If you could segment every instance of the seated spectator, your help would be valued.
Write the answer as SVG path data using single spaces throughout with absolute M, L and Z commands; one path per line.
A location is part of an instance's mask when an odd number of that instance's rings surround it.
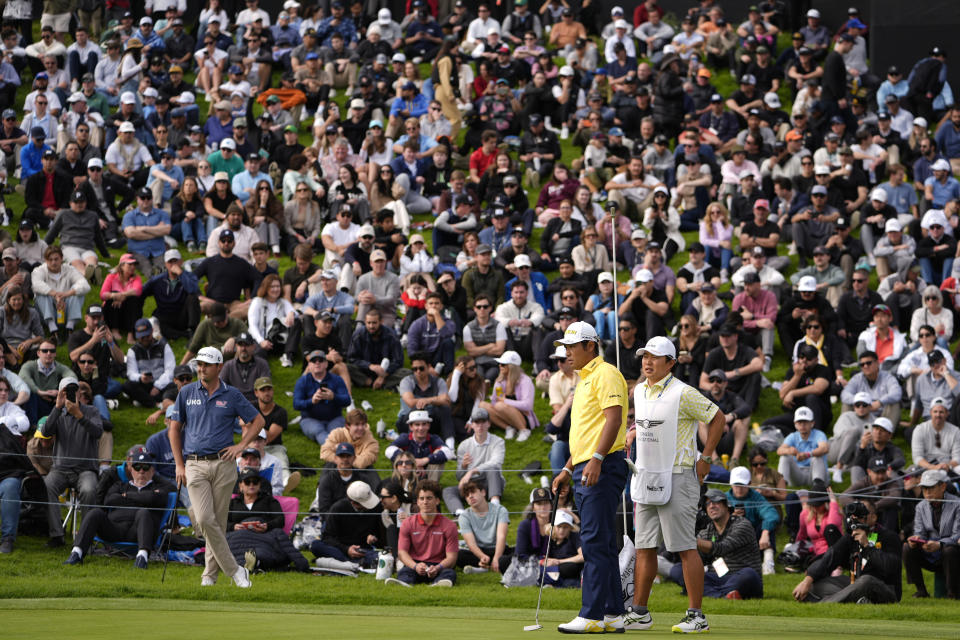
M 753 410 L 757 404 L 760 392 L 760 380 L 763 360 L 756 350 L 741 343 L 739 333 L 733 324 L 727 323 L 718 329 L 719 345 L 707 353 L 697 386 L 702 389 L 709 388 L 709 372 L 720 369 L 725 373 L 729 390 L 737 395 Z
M 790 281 L 796 285 L 805 277 L 813 277 L 815 284 L 815 290 L 823 295 L 834 308 L 838 305 L 845 276 L 842 270 L 839 266 L 831 264 L 829 251 L 822 244 L 812 248 L 813 265 L 801 269 L 790 276 Z
M 763 597 L 763 585 L 761 577 L 761 554 L 752 525 L 746 518 L 734 514 L 728 502 L 728 496 L 718 489 L 711 489 L 706 492 L 705 503 L 706 511 L 709 521 L 705 528 L 697 532 L 697 549 L 703 558 L 706 566 L 704 596 L 737 600 Z M 670 578 L 683 587 L 685 583 L 681 563 L 675 563 L 670 570 Z M 727 571 L 718 572 L 716 567 L 717 559 Z
M 104 239 L 96 213 L 87 208 L 86 193 L 79 189 L 71 192 L 69 208 L 61 209 L 56 215 L 45 237 L 45 242 L 51 246 L 59 236 L 65 255 L 65 259 L 88 279 L 92 279 L 97 271 L 97 256 L 93 249 L 99 250 L 104 258 L 110 258 L 109 248 Z
M 885 278 L 892 273 L 896 273 L 913 263 L 916 256 L 917 243 L 912 236 L 903 234 L 901 223 L 896 219 L 889 219 L 884 224 L 884 236 L 877 241 L 874 252 L 878 277 Z
M 243 332 L 246 328 L 242 320 L 228 316 L 226 307 L 217 301 L 209 306 L 206 318 L 199 323 L 188 344 L 187 349 L 180 363 L 185 364 L 189 363 L 202 346 L 209 345 L 221 350 L 225 357 L 232 357 L 235 352 L 235 336 Z
M 440 374 L 444 369 L 448 371 L 452 369 L 453 365 L 457 329 L 456 322 L 445 316 L 444 307 L 441 295 L 435 292 L 430 292 L 425 299 L 425 315 L 412 322 L 407 335 L 409 340 L 407 346 L 409 354 L 422 354 L 430 365 L 431 374 Z
M 750 470 L 745 466 L 731 468 L 730 479 L 731 488 L 726 493 L 728 504 L 733 514 L 744 518 L 750 522 L 754 529 L 757 539 L 759 549 L 763 555 L 762 575 L 774 575 L 774 548 L 776 541 L 776 531 L 780 522 L 780 516 L 777 510 L 759 490 L 750 487 L 752 480 Z
M 749 427 L 750 408 L 746 404 L 738 395 L 727 390 L 727 378 L 725 372 L 719 368 L 708 373 L 708 381 L 709 385 L 704 391 L 704 397 L 716 404 L 724 415 L 725 420 L 723 434 L 719 442 L 716 446 L 718 453 L 729 455 L 731 461 L 735 466 L 739 464 L 747 438 Z M 698 437 L 701 443 L 706 443 L 708 434 L 706 424 L 701 422 L 698 431 Z
M 369 469 L 363 470 L 356 469 L 355 451 L 352 445 L 346 442 L 340 442 L 335 451 L 336 459 L 334 468 L 325 469 L 320 475 L 314 500 L 310 507 L 310 511 L 325 516 L 330 513 L 333 505 L 338 501 L 346 497 L 348 487 L 352 482 L 361 481 L 368 485 L 379 484 L 379 478 L 375 471 Z
M 706 260 L 715 268 L 719 268 L 721 283 L 729 282 L 730 272 L 730 262 L 732 255 L 732 241 L 733 227 L 730 222 L 728 210 L 719 202 L 714 202 L 707 209 L 706 217 L 700 222 L 700 230 L 699 235 L 700 243 L 706 248 Z
M 516 280 L 510 288 L 510 300 L 499 305 L 496 309 L 495 315 L 496 319 L 508 328 L 508 346 L 529 361 L 534 359 L 534 345 L 540 344 L 540 325 L 544 316 L 544 310 L 542 306 L 528 298 L 530 288 L 526 281 Z
M 224 231 L 231 231 L 234 243 L 232 253 L 250 263 L 253 263 L 252 247 L 261 241 L 256 231 L 245 223 L 245 213 L 241 206 L 231 203 L 227 208 L 224 219 L 219 225 L 210 231 L 205 253 L 208 258 L 217 256 L 223 249 L 221 240 Z
M 462 434 L 456 432 L 450 409 L 451 401 L 445 381 L 440 377 L 430 372 L 429 359 L 423 354 L 415 353 L 410 356 L 412 373 L 401 380 L 397 389 L 400 395 L 401 405 L 396 424 L 397 429 L 401 434 L 408 429 L 409 414 L 417 408 L 430 417 L 433 424 L 430 430 L 441 435 L 448 448 L 453 449 L 455 439 L 462 439 Z
M 921 293 L 928 285 L 920 276 L 921 272 L 921 265 L 911 262 L 895 273 L 891 274 L 882 280 L 877 288 L 877 292 L 884 300 L 889 309 L 892 316 L 891 324 L 906 331 L 911 318 L 915 311 L 923 305 Z
M 957 249 L 957 242 L 952 235 L 946 233 L 946 228 L 949 224 L 943 215 L 933 218 L 928 227 L 928 233 L 917 243 L 916 254 L 921 267 L 923 280 L 931 285 L 938 286 L 947 278 L 951 277 L 954 260 Z
M 708 335 L 722 326 L 727 318 L 729 310 L 725 303 L 718 298 L 716 289 L 712 283 L 706 283 L 700 289 L 698 297 L 693 300 L 687 308 L 684 314 L 695 318 L 700 327 L 701 333 Z
M 495 361 L 500 365 L 500 372 L 494 383 L 489 402 L 483 402 L 479 405 L 488 412 L 494 425 L 505 429 L 505 440 L 512 440 L 515 436 L 519 442 L 526 441 L 530 437 L 532 429 L 540 425 L 533 409 L 535 391 L 533 381 L 521 370 L 522 360 L 516 351 L 507 351 Z
M 852 408 L 843 411 L 833 426 L 833 434 L 828 440 L 829 449 L 827 459 L 827 464 L 832 466 L 834 483 L 842 480 L 842 471 L 850 469 L 859 451 L 872 441 L 871 428 L 874 424 L 873 405 L 872 395 L 864 391 L 854 394 Z
M 38 418 L 48 415 L 51 411 L 57 398 L 59 385 L 62 381 L 73 377 L 71 370 L 63 364 L 56 361 L 56 343 L 49 340 L 45 340 L 40 343 L 37 354 L 37 359 L 28 361 L 19 371 L 19 376 L 29 389 L 31 395 L 29 400 L 24 407 L 32 424 L 36 424 Z
M 408 370 L 403 368 L 403 352 L 401 344 L 392 328 L 383 324 L 380 311 L 372 307 L 363 316 L 363 324 L 359 323 L 351 338 L 347 351 L 346 364 L 353 385 L 364 387 L 394 389 L 409 375 Z
M 156 275 L 149 279 L 142 289 L 142 299 L 153 296 L 156 303 L 153 315 L 159 322 L 161 334 L 168 340 L 191 336 L 200 321 L 199 288 L 197 277 L 193 272 L 184 270 L 180 251 L 171 248 L 164 253 L 165 272 Z M 213 344 L 207 341 L 203 344 Z
M 443 494 L 444 501 L 449 511 L 458 514 L 464 509 L 460 498 L 468 496 L 466 488 L 470 483 L 483 486 L 484 500 L 499 504 L 503 493 L 505 482 L 502 472 L 505 446 L 503 439 L 489 433 L 490 426 L 490 416 L 486 410 L 478 407 L 474 409 L 466 426 L 468 432 L 472 432 L 472 436 L 463 440 L 457 448 L 457 486 L 445 488 Z
M 366 317 L 368 311 L 374 308 L 378 310 L 380 314 L 381 322 L 392 328 L 396 317 L 396 302 L 400 295 L 400 281 L 397 275 L 386 270 L 387 264 L 386 254 L 382 250 L 374 249 L 370 254 L 371 271 L 363 274 L 356 281 L 356 300 L 359 305 L 357 313 L 357 317 Z
M 493 572 L 502 574 L 510 564 L 512 550 L 507 546 L 506 541 L 509 525 L 509 511 L 497 501 L 488 502 L 486 486 L 480 481 L 469 480 L 460 485 L 460 493 L 466 500 L 469 506 L 466 510 L 458 509 L 459 531 L 467 548 L 459 551 L 457 565 L 463 568 L 465 574 Z
M 284 518 L 281 506 L 271 493 L 269 486 L 265 486 L 264 479 L 256 468 L 245 467 L 238 476 L 239 494 L 231 499 L 229 509 L 227 521 L 227 532 L 246 529 L 260 533 L 264 533 L 271 529 L 282 529 L 284 522 Z
M 350 483 L 346 489 L 346 495 L 331 506 L 329 514 L 324 518 L 324 534 L 322 540 L 315 540 L 310 545 L 310 550 L 317 558 L 316 565 L 322 568 L 346 571 L 356 576 L 356 568 L 374 568 L 378 561 L 378 547 L 385 542 L 385 533 L 381 518 L 376 517 L 383 509 L 381 501 L 366 482 L 358 480 Z
M 458 532 L 455 524 L 438 512 L 441 496 L 441 486 L 435 481 L 424 481 L 417 486 L 416 501 L 420 512 L 405 519 L 401 525 L 398 546 L 398 558 L 400 565 L 396 578 L 388 578 L 384 584 L 398 584 L 409 587 L 416 583 L 427 582 L 434 586 L 452 587 L 456 579 L 455 569 L 458 557 Z M 442 542 L 442 548 L 428 532 L 436 534 Z
M 615 287 L 613 275 L 606 270 L 597 275 L 597 283 L 598 291 L 590 296 L 585 306 L 585 311 L 593 315 L 599 339 L 607 341 L 616 340 L 616 314 L 614 308 L 614 295 L 618 306 L 624 302 L 625 296 L 614 291 Z
M 807 568 L 805 578 L 792 590 L 795 600 L 810 602 L 893 603 L 900 601 L 902 586 L 899 546 L 895 530 L 888 529 L 879 523 L 874 505 L 868 502 L 853 502 L 844 509 L 849 523 L 847 532 L 820 557 Z M 850 576 L 842 575 L 837 571 L 847 567 L 852 567 Z
M 571 512 L 564 509 L 558 509 L 556 513 L 552 527 L 547 527 L 542 535 L 548 535 L 552 538 L 549 545 L 549 549 L 543 554 L 541 566 L 542 577 L 545 584 L 563 588 L 577 588 L 580 584 L 584 561 L 578 533 L 579 529 Z
M 507 343 L 507 330 L 505 324 L 492 317 L 493 301 L 488 294 L 481 292 L 474 295 L 473 306 L 475 318 L 464 326 L 462 333 L 463 344 L 466 351 L 473 358 L 482 378 L 491 382 L 498 376 L 498 366 L 495 359 L 503 354 Z
M 127 381 L 123 385 L 123 392 L 138 406 L 153 407 L 157 406 L 164 390 L 173 383 L 174 371 L 176 361 L 170 345 L 162 337 L 158 340 L 154 338 L 152 324 L 147 320 L 142 318 L 135 323 L 135 334 L 136 342 L 131 346 L 126 355 L 126 371 Z
M 137 195 L 138 207 L 124 215 L 122 225 L 123 234 L 127 239 L 127 246 L 130 253 L 136 260 L 141 273 L 150 276 L 163 271 L 163 258 L 166 248 L 164 237 L 171 232 L 171 223 L 169 213 L 154 206 L 153 196 L 151 190 L 145 187 L 139 190 Z
M 262 357 L 267 357 L 284 351 L 296 314 L 290 301 L 283 297 L 283 288 L 280 278 L 275 274 L 268 274 L 262 280 L 255 297 L 251 302 L 247 313 L 248 327 L 256 345 L 257 354 Z
M 856 394 L 863 392 L 868 394 L 871 399 L 871 409 L 874 414 L 884 416 L 894 424 L 899 423 L 902 392 L 897 378 L 892 374 L 882 370 L 876 352 L 867 350 L 861 352 L 858 358 L 860 372 L 854 375 L 842 390 L 841 397 L 844 412 L 851 410 Z
M 37 309 L 27 303 L 25 291 L 20 286 L 14 285 L 3 291 L 6 301 L 0 314 L 0 336 L 14 352 L 14 361 L 7 364 L 16 365 L 31 358 L 36 350 L 36 346 L 44 339 L 44 330 L 40 315 Z M 29 279 L 19 278 L 29 286 Z
M 912 534 L 903 545 L 903 558 L 908 581 L 913 583 L 917 589 L 915 597 L 928 599 L 929 595 L 923 575 L 923 569 L 934 571 L 941 570 L 944 578 L 947 598 L 956 598 L 960 585 L 957 581 L 960 574 L 960 556 L 956 540 L 960 532 L 960 520 L 957 516 L 959 498 L 954 494 L 947 494 L 948 478 L 946 470 L 928 469 L 921 476 L 920 485 L 924 500 L 917 505 Z
M 892 314 L 890 307 L 886 304 L 880 304 L 873 307 L 873 325 L 862 331 L 858 338 L 856 351 L 859 357 L 868 353 L 872 354 L 872 358 L 878 360 L 883 371 L 895 371 L 898 364 L 906 349 L 906 337 L 895 328 L 891 326 Z
M 249 402 L 253 403 L 257 400 L 254 391 L 255 379 L 270 376 L 270 367 L 265 359 L 256 354 L 256 344 L 251 334 L 245 331 L 235 337 L 236 352 L 235 357 L 225 363 L 221 372 L 222 381 L 240 391 Z
M 821 430 L 814 428 L 815 422 L 814 412 L 808 407 L 799 407 L 794 414 L 795 431 L 787 436 L 777 450 L 777 454 L 780 458 L 778 468 L 789 486 L 809 486 L 814 481 L 826 482 L 827 477 L 826 456 L 829 446 L 826 436 Z
M 947 421 L 948 414 L 945 401 L 941 398 L 935 398 L 931 403 L 929 420 L 917 425 L 911 436 L 911 453 L 914 463 L 925 469 L 941 470 L 960 476 L 960 428 Z
M 379 454 L 380 448 L 379 442 L 371 433 L 367 415 L 362 409 L 353 409 L 347 413 L 345 426 L 332 430 L 321 448 L 321 457 L 329 464 L 336 464 L 336 450 L 341 443 L 349 443 L 355 448 L 355 464 L 357 469 L 364 469 L 373 468 Z
M 708 336 L 701 334 L 699 325 L 695 317 L 683 315 L 678 324 L 679 332 L 677 337 L 673 339 L 677 352 L 677 363 L 674 369 L 674 375 L 688 384 L 699 387 L 701 378 L 701 373 L 708 347 Z M 620 327 L 624 327 L 624 319 L 621 319 Z M 635 320 L 630 325 L 636 326 Z
M 24 199 L 26 207 L 23 212 L 22 220 L 29 221 L 42 229 L 47 229 L 59 210 L 67 207 L 74 187 L 73 180 L 56 170 L 57 153 L 47 146 L 43 152 L 42 165 L 25 177 L 21 174 L 21 178 L 24 182 Z M 35 127 L 31 134 L 42 133 L 42 129 Z M 31 144 L 37 141 L 36 135 Z M 24 156 L 28 147 L 24 147 Z
M 304 435 L 322 445 L 331 431 L 344 425 L 343 409 L 352 403 L 341 377 L 327 371 L 328 365 L 324 351 L 316 350 L 307 355 L 307 371 L 297 380 L 294 390 L 293 408 L 301 412 L 301 429 Z
M 103 317 L 106 325 L 112 332 L 114 341 L 120 341 L 123 335 L 131 345 L 135 339 L 133 334 L 136 321 L 143 316 L 143 284 L 140 275 L 136 273 L 137 259 L 127 252 L 121 256 L 118 266 L 107 275 L 100 290 L 100 298 L 103 304 Z
M 48 548 L 56 548 L 64 546 L 64 534 L 59 498 L 66 488 L 76 488 L 80 505 L 95 505 L 96 499 L 98 442 L 103 432 L 102 424 L 98 410 L 88 404 L 83 394 L 79 392 L 76 378 L 65 377 L 59 381 L 53 396 L 55 404 L 46 421 L 38 430 L 43 438 L 54 438 L 53 463 L 44 480 L 47 491 Z M 44 343 L 50 346 L 50 354 L 55 351 L 52 344 Z M 89 507 L 84 507 L 81 511 L 86 512 Z
M 842 535 L 842 517 L 837 499 L 832 490 L 823 480 L 818 479 L 813 482 L 801 514 L 799 522 L 800 526 L 796 540 L 797 544 L 807 541 L 812 545 L 811 554 L 814 558 L 822 556 Z
M 943 297 L 937 285 L 930 284 L 922 290 L 923 306 L 914 310 L 910 323 L 909 334 L 910 342 L 918 342 L 924 325 L 928 325 L 934 336 L 937 345 L 946 350 L 954 332 L 954 322 L 953 311 L 944 307 Z
M 90 284 L 73 266 L 63 263 L 63 252 L 59 246 L 51 246 L 44 253 L 44 263 L 32 271 L 31 284 L 35 297 L 35 304 L 51 334 L 58 332 L 58 327 L 63 324 L 62 331 L 63 335 L 73 330 L 80 318 L 84 296 L 90 289 Z
M 102 507 L 92 508 L 85 514 L 71 552 L 64 564 L 69 565 L 83 564 L 83 557 L 88 554 L 95 537 L 99 537 L 109 542 L 137 542 L 137 551 L 134 561 L 134 568 L 147 569 L 149 554 L 153 551 L 161 521 L 166 514 L 169 493 L 176 490 L 175 486 L 162 476 L 156 474 L 152 455 L 144 451 L 133 458 L 129 467 L 130 478 L 122 481 L 118 479 L 108 490 Z

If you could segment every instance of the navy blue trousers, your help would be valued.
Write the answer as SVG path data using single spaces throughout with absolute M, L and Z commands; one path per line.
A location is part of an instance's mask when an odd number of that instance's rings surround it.
M 582 575 L 582 605 L 579 616 L 593 620 L 602 620 L 604 615 L 620 615 L 624 613 L 622 590 L 618 560 L 616 514 L 627 479 L 627 468 L 623 450 L 608 455 L 602 463 L 599 481 L 591 487 L 583 487 L 581 477 L 586 463 L 581 463 L 574 468 L 575 497 L 581 521 L 580 539 L 584 560 Z

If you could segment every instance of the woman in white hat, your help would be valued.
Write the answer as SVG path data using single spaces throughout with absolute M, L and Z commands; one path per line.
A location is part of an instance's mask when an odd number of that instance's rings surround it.
M 488 411 L 492 424 L 505 429 L 505 439 L 509 440 L 515 437 L 520 443 L 530 438 L 531 430 L 540 424 L 534 412 L 535 387 L 533 381 L 523 372 L 521 356 L 515 351 L 507 350 L 496 361 L 500 368 L 489 402 L 483 402 L 479 405 Z

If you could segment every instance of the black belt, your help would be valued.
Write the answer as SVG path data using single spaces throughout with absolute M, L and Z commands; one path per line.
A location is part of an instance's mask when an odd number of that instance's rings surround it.
M 220 453 L 215 453 L 213 454 L 207 454 L 203 455 L 193 454 L 188 454 L 185 458 L 189 461 L 213 461 L 220 460 Z

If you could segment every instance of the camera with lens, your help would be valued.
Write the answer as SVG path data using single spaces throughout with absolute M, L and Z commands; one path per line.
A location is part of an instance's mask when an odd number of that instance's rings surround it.
M 866 530 L 869 528 L 866 522 L 869 512 L 865 505 L 860 502 L 854 502 L 847 505 L 844 510 L 846 518 L 846 528 L 848 532 L 852 534 L 855 530 Z

